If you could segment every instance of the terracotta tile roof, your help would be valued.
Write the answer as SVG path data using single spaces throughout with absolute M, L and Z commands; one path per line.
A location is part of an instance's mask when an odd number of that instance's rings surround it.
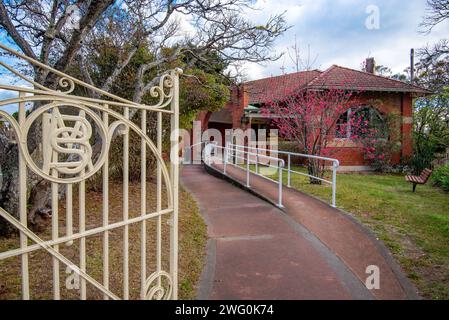
M 360 71 L 334 65 L 323 72 L 317 70 L 311 71 L 300 72 L 252 81 L 245 83 L 245 90 L 248 94 L 250 104 L 260 103 L 281 98 L 287 96 L 294 91 L 301 89 L 327 89 L 331 88 L 361 91 L 394 92 L 406 92 L 420 94 L 429 94 L 431 92 L 423 88 L 400 81 Z
M 427 90 L 417 86 L 397 80 L 365 72 L 334 65 L 328 69 L 309 83 L 307 87 L 312 89 L 329 88 L 337 88 L 353 90 L 369 91 L 407 92 L 425 94 L 430 92 Z
M 248 94 L 249 104 L 253 104 L 278 99 L 290 94 L 293 90 L 297 90 L 303 88 L 311 81 L 319 76 L 323 72 L 316 70 L 311 71 L 306 71 L 293 73 L 247 82 L 245 84 L 245 90 Z

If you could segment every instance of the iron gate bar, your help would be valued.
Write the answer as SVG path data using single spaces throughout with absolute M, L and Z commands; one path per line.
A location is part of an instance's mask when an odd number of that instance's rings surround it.
M 0 114 L 10 125 L 10 130 L 14 132 L 19 150 L 19 202 L 18 219 L 0 207 L 0 215 L 20 231 L 20 248 L 0 253 L 1 260 L 21 255 L 21 281 L 22 299 L 30 300 L 29 273 L 30 268 L 29 253 L 41 249 L 45 250 L 52 256 L 53 299 L 60 299 L 60 263 L 65 264 L 81 277 L 80 299 L 87 299 L 87 283 L 91 284 L 103 293 L 104 299 L 121 299 L 110 288 L 109 251 L 110 247 L 109 232 L 114 229 L 123 228 L 123 299 L 129 299 L 129 225 L 140 223 L 141 256 L 140 265 L 140 299 L 177 299 L 178 249 L 178 207 L 179 155 L 174 151 L 178 148 L 179 122 L 179 77 L 182 73 L 181 69 L 170 70 L 162 74 L 157 85 L 151 88 L 150 95 L 157 100 L 153 105 L 139 104 L 104 91 L 50 67 L 7 47 L 0 43 L 0 49 L 36 67 L 42 68 L 58 77 L 57 82 L 60 90 L 47 88 L 22 74 L 0 59 L 1 66 L 33 87 L 22 87 L 0 84 L 0 89 L 17 93 L 19 97 L 0 100 L 0 107 L 8 105 L 18 105 L 18 120 L 0 108 Z M 51 230 L 51 240 L 43 240 L 27 227 L 27 169 L 51 183 L 51 205 L 52 209 Z M 111 141 L 118 129 L 123 137 L 123 221 L 109 223 L 109 166 L 108 155 Z M 141 139 L 141 204 L 139 217 L 129 218 L 129 178 L 129 139 L 130 129 Z M 102 172 L 102 226 L 86 229 L 86 217 L 85 180 L 97 172 Z M 86 237 L 102 233 L 102 285 L 86 273 Z M 146 200 L 146 164 L 147 148 L 157 159 L 156 212 L 147 213 Z M 42 147 L 44 163 L 41 168 L 33 159 L 28 149 L 27 137 L 32 125 L 40 117 L 42 117 Z M 156 270 L 147 277 L 146 258 L 147 219 L 156 218 Z M 170 273 L 162 270 L 162 215 L 170 215 Z M 168 170 L 162 157 L 162 114 L 170 116 L 172 133 L 170 143 L 171 164 Z M 66 219 L 65 236 L 60 236 L 58 221 L 58 189 L 61 184 L 66 186 Z M 79 265 L 75 265 L 59 252 L 59 245 L 71 246 L 74 240 L 80 240 Z M 89 141 L 93 129 L 87 118 L 95 125 L 102 140 L 101 150 L 96 162 L 92 164 L 92 149 Z M 157 138 L 156 145 L 146 135 L 146 112 L 157 112 Z M 73 184 L 78 184 L 79 220 L 78 232 L 73 232 Z M 109 99 L 91 98 L 73 95 L 76 85 L 83 87 Z M 141 119 L 140 126 L 130 120 L 130 109 L 140 111 Z M 27 116 L 26 103 L 45 102 Z M 74 155 L 79 160 L 71 161 L 61 161 L 59 153 Z M 78 114 L 66 114 L 59 111 L 62 106 L 77 110 Z M 167 195 L 166 207 L 162 205 L 162 183 L 164 183 Z M 122 113 L 112 110 L 111 106 L 124 109 Z M 74 123 L 73 127 L 67 126 L 64 120 Z M 28 245 L 28 238 L 36 243 Z M 161 280 L 166 278 L 166 288 Z
M 122 221 L 120 222 L 112 223 L 107 225 L 103 227 L 99 227 L 87 230 L 82 233 L 77 233 L 70 236 L 59 237 L 57 240 L 50 240 L 44 241 L 45 244 L 51 246 L 66 243 L 70 241 L 77 240 L 83 237 L 87 237 L 96 235 L 100 233 L 106 233 L 112 230 L 123 227 L 126 223 Z M 0 260 L 9 258 L 24 254 L 33 252 L 39 249 L 39 243 L 34 245 L 29 245 L 20 249 L 14 249 L 4 252 L 0 252 Z M 129 219 L 127 223 L 129 224 L 133 224 L 141 222 L 152 218 L 159 217 L 169 214 L 174 213 L 172 208 L 150 213 L 148 213 L 143 216 L 141 216 Z

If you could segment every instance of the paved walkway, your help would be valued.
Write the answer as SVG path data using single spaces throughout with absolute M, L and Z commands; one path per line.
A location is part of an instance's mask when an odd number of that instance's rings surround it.
M 183 186 L 192 193 L 198 202 L 202 213 L 208 226 L 208 234 L 210 238 L 207 251 L 207 263 L 200 282 L 198 293 L 198 299 L 373 299 L 372 295 L 343 262 L 316 237 L 293 219 L 269 203 L 237 187 L 226 181 L 208 174 L 202 166 L 184 166 L 181 174 Z
M 377 299 L 415 299 L 419 298 L 414 287 L 409 282 L 385 246 L 375 238 L 371 232 L 346 213 L 331 207 L 325 203 L 301 192 L 284 186 L 283 191 L 283 211 L 294 221 L 309 231 L 334 254 L 347 267 L 360 283 L 365 283 L 367 276 L 367 267 L 373 265 L 379 267 L 380 279 L 380 289 L 369 291 Z M 250 179 L 251 191 L 274 203 L 278 201 L 278 185 L 252 173 Z M 228 165 L 227 175 L 241 184 L 242 188 L 246 183 L 246 171 Z M 222 170 L 221 166 L 215 165 L 218 170 Z

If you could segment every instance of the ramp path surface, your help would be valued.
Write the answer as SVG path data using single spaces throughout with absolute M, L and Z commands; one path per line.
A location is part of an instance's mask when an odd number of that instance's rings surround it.
M 295 189 L 283 186 L 283 211 L 293 219 L 312 233 L 333 252 L 338 256 L 340 260 L 344 263 L 361 282 L 365 283 L 368 276 L 367 267 L 374 266 L 379 269 L 380 289 L 370 290 L 376 299 L 419 299 L 417 291 L 403 273 L 401 269 L 383 243 L 376 239 L 372 232 L 348 214 L 338 209 L 332 207 L 326 203 Z M 250 190 L 270 201 L 278 203 L 278 184 L 263 178 L 255 174 L 250 174 Z M 246 171 L 234 166 L 227 166 L 227 176 L 242 185 L 246 184 Z M 218 173 L 222 171 L 222 164 L 213 164 Z
M 187 166 L 182 169 L 181 176 L 184 187 L 191 192 L 198 202 L 202 213 L 208 226 L 209 241 L 208 246 L 208 261 L 201 279 L 198 298 L 205 299 L 355 299 L 371 298 L 370 294 L 345 268 L 328 250 L 303 229 L 299 228 L 284 214 L 274 206 L 226 181 L 208 174 L 202 166 Z

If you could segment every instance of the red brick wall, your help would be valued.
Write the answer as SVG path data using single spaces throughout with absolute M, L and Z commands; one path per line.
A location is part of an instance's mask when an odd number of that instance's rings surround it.
M 403 96 L 402 113 L 402 157 L 407 158 L 411 157 L 413 153 L 413 143 L 412 139 L 413 125 L 412 119 L 413 115 L 413 97 L 409 94 Z
M 235 88 L 237 89 L 232 90 L 232 94 L 235 97 L 231 97 L 231 103 L 228 104 L 227 107 L 230 111 L 232 115 L 232 128 L 236 129 L 241 127 L 241 119 L 244 113 L 244 109 L 249 103 L 248 95 L 245 89 L 245 85 L 240 86 Z
M 345 148 L 341 147 L 339 148 L 335 148 L 330 155 L 330 157 L 335 158 L 339 160 L 341 166 L 364 166 L 368 165 L 364 159 L 363 153 L 361 152 L 360 148 L 348 147 Z
M 202 132 L 208 129 L 209 120 L 212 114 L 212 112 L 206 111 L 201 111 L 198 116 L 196 120 L 201 122 L 201 130 Z

